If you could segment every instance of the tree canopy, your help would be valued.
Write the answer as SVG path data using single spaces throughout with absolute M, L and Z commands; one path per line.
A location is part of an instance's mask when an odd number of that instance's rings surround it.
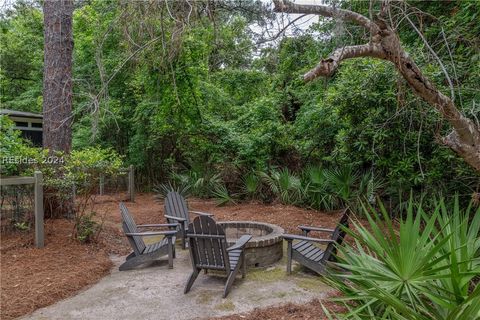
M 73 19 L 74 48 L 73 67 L 73 149 L 80 149 L 93 145 L 112 148 L 125 157 L 127 163 L 136 165 L 142 184 L 149 186 L 170 179 L 172 172 L 196 172 L 200 175 L 220 175 L 224 185 L 235 193 L 249 172 L 274 170 L 285 168 L 300 176 L 313 166 L 338 169 L 346 166 L 367 176 L 368 183 L 378 182 L 383 195 L 400 202 L 399 194 L 407 194 L 412 190 L 420 192 L 457 192 L 466 197 L 479 190 L 479 175 L 461 158 L 436 140 L 452 131 L 439 113 L 411 91 L 408 84 L 389 62 L 367 57 L 345 61 L 329 78 L 305 84 L 301 76 L 336 49 L 368 41 L 370 35 L 362 28 L 335 18 L 311 18 L 310 26 L 289 24 L 294 18 L 273 11 L 273 6 L 259 1 L 180 1 L 126 2 L 93 0 L 76 2 Z M 480 4 L 474 1 L 408 1 L 394 4 L 400 6 L 393 18 L 403 48 L 444 95 L 452 98 L 460 111 L 478 126 L 480 114 L 480 25 L 478 19 Z M 1 18 L 1 103 L 4 108 L 40 112 L 42 104 L 43 38 L 42 8 L 35 2 L 20 1 L 3 11 Z M 370 11 L 381 11 L 380 4 L 347 0 L 326 2 L 368 16 Z

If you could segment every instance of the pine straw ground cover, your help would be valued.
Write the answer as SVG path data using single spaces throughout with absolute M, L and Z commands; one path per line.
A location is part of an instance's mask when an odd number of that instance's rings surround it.
M 108 273 L 112 266 L 108 254 L 128 254 L 129 246 L 120 229 L 120 218 L 118 203 L 126 197 L 123 195 L 98 196 L 93 209 L 104 223 L 104 228 L 97 243 L 91 244 L 82 244 L 72 239 L 73 222 L 62 219 L 47 220 L 45 226 L 45 248 L 39 250 L 33 247 L 33 232 L 6 234 L 2 234 L 0 247 L 1 259 L 1 307 L 0 318 L 5 320 L 15 318 L 73 295 L 80 290 L 93 284 Z M 342 213 L 338 212 L 329 214 L 276 204 L 268 205 L 256 203 L 249 203 L 217 207 L 214 201 L 195 199 L 190 199 L 189 204 L 191 209 L 213 213 L 216 220 L 252 220 L 276 224 L 282 227 L 288 232 L 298 233 L 297 224 L 321 225 L 327 227 L 334 227 Z M 307 319 L 312 316 L 319 320 L 323 312 L 319 301 L 314 300 L 310 303 L 303 305 L 286 304 L 281 306 L 255 310 L 251 313 L 226 317 L 227 320 L 240 319 Z M 163 204 L 155 201 L 152 194 L 137 194 L 135 203 L 126 203 L 138 224 L 164 222 L 163 213 Z M 322 301 L 329 309 L 335 311 L 338 306 Z
M 14 318 L 32 312 L 37 309 L 43 307 L 70 296 L 79 290 L 95 282 L 108 273 L 112 265 L 107 253 L 97 245 L 83 245 L 71 239 L 73 223 L 62 219 L 48 220 L 45 226 L 45 249 L 36 249 L 33 245 L 32 235 L 24 233 L 2 236 L 1 247 L 1 309 L 0 318 L 5 320 Z
M 213 320 L 275 320 L 326 320 L 328 319 L 323 310 L 323 306 L 332 314 L 338 313 L 344 311 L 343 307 L 328 301 L 322 300 L 322 301 L 315 299 L 306 304 L 299 305 L 299 304 L 288 303 L 280 306 L 275 306 L 261 309 L 257 308 L 251 312 L 243 314 L 238 314 L 210 319 Z

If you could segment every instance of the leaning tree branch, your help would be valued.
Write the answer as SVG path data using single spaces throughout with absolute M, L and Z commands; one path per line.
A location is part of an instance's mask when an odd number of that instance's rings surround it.
M 332 17 L 358 24 L 369 30 L 371 35 L 370 40 L 367 44 L 351 46 L 337 49 L 327 58 L 322 60 L 311 70 L 304 75 L 304 81 L 311 81 L 321 76 L 331 76 L 343 60 L 362 57 L 372 57 L 390 61 L 394 64 L 396 68 L 416 94 L 438 111 L 447 122 L 453 127 L 453 131 L 441 140 L 442 142 L 462 157 L 467 163 L 480 172 L 480 128 L 475 122 L 461 113 L 456 106 L 453 99 L 445 95 L 427 78 L 402 46 L 398 35 L 392 27 L 379 16 L 373 21 L 362 15 L 351 11 L 320 5 L 299 5 L 286 0 L 274 0 L 275 12 L 305 14 L 315 14 L 327 17 Z
M 371 42 L 363 45 L 357 45 L 344 47 L 336 49 L 329 57 L 320 61 L 314 68 L 307 72 L 304 76 L 304 81 L 311 81 L 318 77 L 323 76 L 331 76 L 335 71 L 338 67 L 341 61 L 352 58 L 361 57 L 374 57 L 382 59 L 385 59 L 385 56 L 382 50 L 376 45 Z

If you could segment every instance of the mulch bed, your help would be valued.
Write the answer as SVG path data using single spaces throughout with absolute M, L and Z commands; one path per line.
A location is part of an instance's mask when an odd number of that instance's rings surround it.
M 5 320 L 21 316 L 75 294 L 79 290 L 96 282 L 110 271 L 112 264 L 105 250 L 96 245 L 85 245 L 71 239 L 73 223 L 62 219 L 47 220 L 45 227 L 45 249 L 36 249 L 33 245 L 32 233 L 18 233 L 6 235 L 2 235 L 1 252 L 1 309 L 0 318 Z
M 316 299 L 304 304 L 299 304 L 287 303 L 283 305 L 260 309 L 256 308 L 251 312 L 242 314 L 238 314 L 210 319 L 214 320 L 260 320 L 258 319 L 267 320 L 328 320 L 328 319 L 323 310 L 322 305 L 333 315 L 337 313 L 346 311 L 343 307 L 329 301 Z
M 98 219 L 103 221 L 104 228 L 96 244 L 82 244 L 72 238 L 73 222 L 62 219 L 47 220 L 45 226 L 45 249 L 36 249 L 33 245 L 33 232 L 21 232 L 2 234 L 0 249 L 1 257 L 1 319 L 11 319 L 32 312 L 37 309 L 51 304 L 75 294 L 80 290 L 95 283 L 110 271 L 112 264 L 108 255 L 113 253 L 123 255 L 129 253 L 129 246 L 120 228 L 121 221 L 118 206 L 119 201 L 124 200 L 125 196 L 120 194 L 99 196 L 95 199 L 96 203 L 93 209 L 97 214 Z M 213 200 L 189 199 L 189 205 L 192 210 L 214 213 L 216 220 L 252 220 L 276 224 L 284 228 L 286 232 L 298 233 L 297 225 L 306 224 L 334 227 L 342 212 L 325 213 L 277 204 L 246 203 L 217 207 Z M 315 300 L 308 304 L 302 305 L 286 304 L 282 306 L 255 310 L 249 314 L 229 316 L 222 319 L 314 319 L 318 319 L 323 312 L 319 301 Z M 155 201 L 151 193 L 137 194 L 135 203 L 125 202 L 138 224 L 164 222 L 163 213 L 163 203 Z M 336 306 L 322 301 L 330 309 L 335 310 Z
M 249 220 L 264 222 L 279 225 L 287 232 L 299 233 L 298 225 L 302 224 L 322 226 L 329 228 L 335 227 L 342 213 L 339 211 L 328 213 L 324 213 L 317 211 L 304 209 L 292 206 L 277 204 L 265 204 L 252 202 L 218 207 L 214 200 L 194 199 L 189 199 L 188 203 L 191 210 L 207 212 L 214 214 L 216 220 L 222 221 Z M 164 222 L 163 211 L 163 202 L 155 201 L 152 194 L 136 194 L 135 203 L 124 202 L 134 216 L 138 224 L 155 223 Z M 121 221 L 118 206 L 118 202 L 123 198 L 116 196 L 103 196 L 96 199 L 97 203 L 94 210 L 101 216 L 105 215 L 105 220 L 120 225 Z

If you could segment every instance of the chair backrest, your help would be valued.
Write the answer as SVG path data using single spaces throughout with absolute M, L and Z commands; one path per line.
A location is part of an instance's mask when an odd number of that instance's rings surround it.
M 120 209 L 122 217 L 123 223 L 122 221 L 122 226 L 125 233 L 137 233 L 138 229 L 129 211 L 122 201 L 120 204 Z M 129 242 L 136 255 L 140 255 L 144 250 L 146 246 L 141 236 L 133 236 L 128 238 Z
M 167 194 L 164 205 L 165 214 L 172 216 L 186 219 L 187 224 L 190 222 L 189 217 L 188 207 L 184 197 L 177 192 L 172 191 Z M 178 221 L 171 221 L 167 219 L 169 223 L 175 223 Z
M 225 233 L 222 227 L 216 223 L 213 219 L 207 216 L 198 216 L 189 225 L 187 236 L 189 237 L 190 250 L 193 266 L 199 268 L 221 270 L 228 270 L 230 269 L 228 254 L 226 250 L 227 244 Z
M 323 258 L 324 261 L 334 261 L 336 260 L 335 256 L 337 252 L 337 246 L 341 245 L 347 232 L 343 229 L 349 227 L 349 221 L 348 223 L 350 211 L 347 207 L 344 212 L 332 234 L 331 239 L 335 241 L 335 243 L 329 243 L 325 251 Z

